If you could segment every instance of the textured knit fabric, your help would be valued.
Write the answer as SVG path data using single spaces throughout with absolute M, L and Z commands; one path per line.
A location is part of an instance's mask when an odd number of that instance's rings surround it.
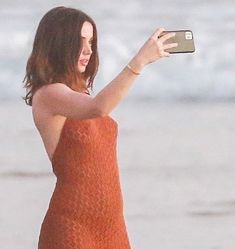
M 116 149 L 118 130 L 118 125 L 116 121 L 109 116 L 81 120 L 70 118 L 66 118 L 59 140 L 52 159 L 52 169 L 57 179 L 55 188 L 50 201 L 49 206 L 41 226 L 38 245 L 38 249 L 131 249 L 130 245 L 123 213 L 123 201 L 120 183 Z

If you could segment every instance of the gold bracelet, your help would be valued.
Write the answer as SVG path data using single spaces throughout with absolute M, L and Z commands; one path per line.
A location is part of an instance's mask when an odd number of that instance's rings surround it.
M 127 68 L 129 68 L 131 72 L 137 75 L 140 75 L 140 73 L 135 71 L 134 69 L 133 71 L 133 69 L 128 63 Z

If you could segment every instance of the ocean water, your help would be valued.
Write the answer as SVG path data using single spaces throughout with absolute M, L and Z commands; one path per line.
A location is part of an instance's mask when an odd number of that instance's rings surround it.
M 0 20 L 0 82 L 1 88 L 0 99 L 17 98 L 25 94 L 25 89 L 22 89 L 22 82 L 25 72 L 25 65 L 32 48 L 32 44 L 38 23 L 42 17 L 49 9 L 61 5 L 69 6 L 82 9 L 90 15 L 96 21 L 98 30 L 98 41 L 101 63 L 95 83 L 95 93 L 112 80 L 137 52 L 150 35 L 159 27 L 163 27 L 169 30 L 184 29 L 191 29 L 194 35 L 196 52 L 192 54 L 177 54 L 161 60 L 147 66 L 130 92 L 129 97 L 133 98 L 174 99 L 220 99 L 233 100 L 235 95 L 234 73 L 235 63 L 234 57 L 235 51 L 234 41 L 235 37 L 235 2 L 230 0 L 221 1 L 173 0 L 160 1 L 156 0 L 133 0 L 112 2 L 105 0 L 101 3 L 97 0 L 85 1 L 32 1 L 25 0 L 21 1 L 1 1 Z

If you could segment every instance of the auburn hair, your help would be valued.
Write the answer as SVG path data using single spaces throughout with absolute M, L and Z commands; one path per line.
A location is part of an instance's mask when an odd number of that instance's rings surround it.
M 41 86 L 54 83 L 64 83 L 72 89 L 80 92 L 93 90 L 93 81 L 98 70 L 99 62 L 97 47 L 97 32 L 96 25 L 92 18 L 82 11 L 78 9 L 61 6 L 48 10 L 39 23 L 34 40 L 32 51 L 28 59 L 26 67 L 26 73 L 23 82 L 27 92 L 25 97 L 23 97 L 27 105 L 32 106 L 32 99 L 34 94 Z M 92 52 L 90 59 L 85 71 L 81 74 L 78 70 L 78 61 L 82 48 L 82 43 L 81 32 L 82 26 L 85 21 L 89 22 L 93 27 L 93 39 L 91 48 Z

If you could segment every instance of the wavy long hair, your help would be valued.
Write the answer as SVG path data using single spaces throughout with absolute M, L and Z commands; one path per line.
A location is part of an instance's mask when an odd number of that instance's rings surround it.
M 70 88 L 80 92 L 85 91 L 93 90 L 93 82 L 98 70 L 99 62 L 97 47 L 97 30 L 96 25 L 92 18 L 82 11 L 77 9 L 60 6 L 48 11 L 41 20 L 38 26 L 34 40 L 32 51 L 27 61 L 26 72 L 23 82 L 26 89 L 26 96 L 22 98 L 25 100 L 26 104 L 32 106 L 32 99 L 34 94 L 41 86 L 59 82 L 68 85 Z M 81 74 L 78 70 L 78 61 L 82 48 L 81 29 L 85 20 L 91 23 L 93 27 L 92 55 L 85 71 Z

